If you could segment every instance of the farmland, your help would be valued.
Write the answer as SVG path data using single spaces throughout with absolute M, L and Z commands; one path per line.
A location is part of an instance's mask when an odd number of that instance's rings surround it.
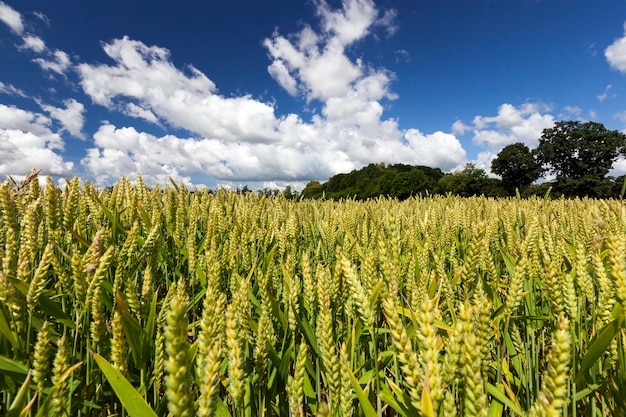
M 138 176 L 133 182 L 123 178 L 108 190 L 73 179 L 61 190 L 49 178 L 45 187 L 36 180 L 17 185 L 5 180 L 0 189 L 0 393 L 1 415 L 257 416 L 261 415 L 408 416 L 466 416 L 623 415 L 626 404 L 626 207 L 621 200 L 504 199 L 441 197 L 355 201 L 294 200 L 220 191 L 215 194 L 174 185 L 149 191 Z

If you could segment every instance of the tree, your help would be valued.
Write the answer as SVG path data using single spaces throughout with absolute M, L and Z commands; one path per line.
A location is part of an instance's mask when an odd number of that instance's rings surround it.
M 467 197 L 481 195 L 497 197 L 503 194 L 502 189 L 500 186 L 500 181 L 494 178 L 488 178 L 486 172 L 482 169 L 476 167 L 474 163 L 467 163 L 463 170 L 448 174 L 444 176 L 439 180 L 438 185 L 439 192 L 444 193 L 451 193 L 463 197 Z
M 504 187 L 513 192 L 516 188 L 520 190 L 527 187 L 539 178 L 543 172 L 541 165 L 535 160 L 533 155 L 527 146 L 521 143 L 516 143 L 505 146 L 491 163 L 491 169 L 493 173 L 501 176 Z
M 322 184 L 321 185 L 319 181 L 310 181 L 303 190 L 302 192 L 302 196 L 306 198 L 318 198 L 322 196 L 324 190 Z
M 557 176 L 557 181 L 567 178 L 586 182 L 603 179 L 608 172 L 619 155 L 624 153 L 626 149 L 626 135 L 617 131 L 610 131 L 601 124 L 594 122 L 583 123 L 579 121 L 562 121 L 556 123 L 555 127 L 544 130 L 535 152 L 538 162 Z

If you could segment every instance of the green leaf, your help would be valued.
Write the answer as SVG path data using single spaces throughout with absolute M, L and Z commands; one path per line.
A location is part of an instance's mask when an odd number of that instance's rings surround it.
M 4 356 L 0 355 L 0 373 L 10 377 L 14 380 L 19 382 L 23 382 L 26 377 L 28 373 L 28 367 L 22 364 Z
M 148 354 L 148 347 L 149 345 L 148 338 L 144 329 L 130 312 L 124 300 L 119 293 L 116 296 L 116 306 L 120 313 L 122 318 L 122 327 L 128 343 L 135 365 L 140 369 L 144 367 Z
M 152 224 L 150 216 L 148 214 L 142 204 L 138 201 L 137 205 L 137 209 L 144 225 L 147 230 L 151 230 L 152 228 Z
M 381 399 L 391 407 L 396 413 L 398 415 L 405 417 L 408 415 L 404 407 L 400 404 L 389 390 L 388 386 L 383 386 L 380 395 Z
M 353 386 L 355 392 L 364 415 L 367 417 L 377 417 L 376 411 L 370 402 L 367 396 L 364 392 L 349 366 L 344 366 L 344 368 L 348 373 Z M 340 360 L 345 361 L 342 357 Z
M 39 408 L 36 417 L 41 417 L 48 416 L 52 415 L 50 408 L 50 404 L 55 395 L 49 394 Z M 60 382 L 64 381 L 77 369 L 81 366 L 83 362 L 78 362 L 69 368 L 62 374 L 60 378 Z M 54 386 L 52 389 L 55 390 Z
M 14 399 L 7 413 L 6 417 L 17 417 L 21 415 L 24 408 L 24 404 L 26 403 L 30 384 L 31 380 L 31 371 L 29 371 L 25 380 Z M 32 403 L 26 409 L 27 413 Z
M 64 226 L 77 241 L 86 248 L 89 248 L 91 244 L 84 239 L 75 231 L 69 227 L 65 225 Z
M 63 310 L 60 304 L 54 301 L 53 301 L 44 294 L 39 297 L 38 304 L 42 311 L 55 318 L 65 326 L 71 329 L 75 329 L 76 326 L 74 322 Z M 22 294 L 27 295 L 29 290 L 28 284 L 16 278 L 7 277 L 9 280 Z
M 487 392 L 492 396 L 494 400 L 493 402 L 497 401 L 509 407 L 512 411 L 521 416 L 524 416 L 525 414 L 519 405 L 512 402 L 505 394 L 503 390 L 499 389 L 495 386 L 488 382 L 485 382 L 485 387 Z
M 53 301 L 45 295 L 42 294 L 39 299 L 38 303 L 42 311 L 52 316 L 65 326 L 70 329 L 75 329 L 76 326 L 74 321 L 62 310 L 61 304 Z
M 9 342 L 13 348 L 14 351 L 19 351 L 19 343 L 15 333 L 11 329 L 9 323 L 8 314 L 6 310 L 2 304 L 0 307 L 0 332 Z
M 620 317 L 607 324 L 598 334 L 589 345 L 586 353 L 581 362 L 581 366 L 574 379 L 575 383 L 579 383 L 585 376 L 587 372 L 596 362 L 608 348 L 615 335 L 617 335 L 621 327 L 622 318 Z
M 503 251 L 505 250 L 501 250 L 501 255 L 505 263 L 506 268 L 508 273 L 511 278 L 515 273 L 516 261 L 512 259 L 510 256 Z
M 112 238 L 114 242 L 117 241 L 116 235 L 120 234 L 126 236 L 128 233 L 122 226 L 119 220 L 121 213 L 116 210 L 115 213 L 111 212 L 107 206 L 100 200 L 96 193 L 88 194 L 100 207 L 105 215 L 108 219 L 111 225 Z
M 315 333 L 312 327 L 306 318 L 306 314 L 300 314 L 298 318 L 299 318 L 298 323 L 299 327 L 307 341 L 309 345 L 313 350 L 316 356 L 319 356 L 319 349 L 316 338 Z
M 157 417 L 157 415 L 132 385 L 109 363 L 102 357 L 94 352 L 90 352 L 105 376 L 130 417 Z
M 398 415 L 405 416 L 412 416 L 419 415 L 419 411 L 413 406 L 412 401 L 408 393 L 397 385 L 392 379 L 385 377 L 386 383 L 381 388 L 381 399 L 394 409 Z
M 145 327 L 146 333 L 150 340 L 154 340 L 156 321 L 156 308 L 158 300 L 158 290 L 154 292 L 151 303 L 148 316 L 147 318 Z
M 173 186 L 177 194 L 179 192 L 179 188 L 178 186 L 172 177 L 169 177 L 169 180 L 170 182 Z

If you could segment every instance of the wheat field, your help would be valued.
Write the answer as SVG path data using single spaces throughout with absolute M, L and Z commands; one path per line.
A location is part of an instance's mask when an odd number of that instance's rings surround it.
M 44 187 L 32 175 L 19 185 L 7 180 L 0 186 L 0 415 L 15 416 L 310 416 L 595 416 L 626 415 L 626 205 L 620 200 L 487 199 L 432 196 L 399 201 L 383 198 L 364 202 L 302 200 L 187 189 L 176 185 L 148 190 L 140 178 L 121 180 L 106 190 L 73 178 L 62 190 L 48 178 Z

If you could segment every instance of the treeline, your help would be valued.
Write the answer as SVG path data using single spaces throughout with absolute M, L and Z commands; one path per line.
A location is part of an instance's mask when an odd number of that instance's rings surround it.
M 402 200 L 416 195 L 449 194 L 466 197 L 480 195 L 492 197 L 547 195 L 557 198 L 562 197 L 622 198 L 625 190 L 624 176 L 614 177 L 607 175 L 618 157 L 626 157 L 626 135 L 617 131 L 609 131 L 601 124 L 593 122 L 565 121 L 556 123 L 555 127 L 544 130 L 536 149 L 532 150 L 522 143 L 515 143 L 504 147 L 492 162 L 491 171 L 502 179 L 489 177 L 485 171 L 469 162 L 462 170 L 445 174 L 438 168 L 397 164 L 387 166 L 383 163 L 369 165 L 359 170 L 333 176 L 325 183 L 310 181 L 300 195 L 305 198 L 328 198 L 332 199 L 353 198 L 359 200 L 385 196 Z M 536 183 L 543 176 L 544 182 Z
M 421 166 L 413 166 L 401 164 L 387 165 L 381 164 L 371 164 L 361 169 L 331 177 L 327 182 L 310 181 L 301 193 L 301 197 L 314 199 L 321 198 L 337 199 L 351 198 L 362 200 L 383 196 L 404 200 L 412 196 L 443 195 L 451 194 L 466 197 L 483 195 L 489 197 L 500 197 L 515 196 L 518 190 L 522 197 L 550 195 L 557 198 L 561 196 L 572 197 L 620 198 L 625 176 L 604 178 L 591 184 L 586 180 L 584 185 L 574 180 L 563 180 L 530 185 L 512 190 L 500 179 L 488 177 L 485 170 L 477 168 L 471 163 L 467 164 L 463 170 L 445 174 L 440 169 Z M 579 194 L 582 188 L 594 190 L 593 193 Z
M 335 175 L 323 184 L 317 181 L 310 181 L 301 193 L 304 198 L 319 198 L 324 196 L 331 199 L 354 198 L 361 200 L 381 196 L 388 196 L 400 199 L 405 199 L 413 195 L 435 192 L 439 181 L 445 174 L 439 169 L 422 166 L 414 166 L 399 164 L 387 166 L 383 163 L 378 164 L 371 164 L 360 170 L 355 170 L 349 173 Z

